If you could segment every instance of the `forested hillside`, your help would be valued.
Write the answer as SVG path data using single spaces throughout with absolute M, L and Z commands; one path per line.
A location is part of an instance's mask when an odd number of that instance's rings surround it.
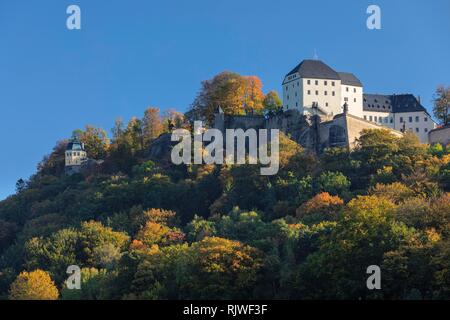
M 331 298 L 450 298 L 450 150 L 437 145 L 432 147 L 420 144 L 412 134 L 397 139 L 387 131 L 367 131 L 360 139 L 358 148 L 351 152 L 341 149 L 329 149 L 319 157 L 306 151 L 285 136 L 281 140 L 281 169 L 276 176 L 261 176 L 256 165 L 226 166 L 176 166 L 146 159 L 147 142 L 135 127 L 146 122 L 133 118 L 126 128 L 116 123 L 114 139 L 110 142 L 102 130 L 90 127 L 77 133 L 86 144 L 89 154 L 105 159 L 103 166 L 94 172 L 69 176 L 64 175 L 64 142 L 59 143 L 40 165 L 38 172 L 27 181 L 19 181 L 16 194 L 0 203 L 0 291 L 3 298 L 118 299 L 186 299 L 273 298 L 302 299 Z M 82 269 L 82 290 L 68 290 L 64 285 L 68 265 L 79 265 Z M 366 287 L 368 265 L 380 265 L 382 272 L 382 290 L 369 291 Z M 162 122 L 159 131 L 165 131 Z
M 173 165 L 162 152 L 163 136 L 174 128 L 190 128 L 189 120 L 196 117 L 212 119 L 213 106 L 221 105 L 227 114 L 271 114 L 280 112 L 281 102 L 275 91 L 262 95 L 260 79 L 225 72 L 203 83 L 201 91 L 186 116 L 172 110 L 162 118 L 157 108 L 147 108 L 142 118 L 133 118 L 125 125 L 120 119 L 114 124 L 111 141 L 103 129 L 88 126 L 73 133 L 85 144 L 89 158 L 104 160 L 100 166 L 71 176 L 64 174 L 64 156 L 67 140 L 60 141 L 38 166 L 37 173 L 28 179 L 18 181 L 16 194 L 0 202 L 0 297 L 6 299 L 305 299 L 450 299 L 450 147 L 422 145 L 410 132 L 399 139 L 386 130 L 365 131 L 353 151 L 336 148 L 326 150 L 319 156 L 307 151 L 286 136 L 280 136 L 280 171 L 274 176 L 261 176 L 258 165 Z M 82 270 L 81 290 L 66 289 L 67 267 L 77 264 Z M 367 267 L 372 265 L 381 267 L 382 290 L 367 290 Z

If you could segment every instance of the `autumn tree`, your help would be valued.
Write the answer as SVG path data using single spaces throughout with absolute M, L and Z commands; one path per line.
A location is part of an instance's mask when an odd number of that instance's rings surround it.
M 170 228 L 165 225 L 159 223 L 148 221 L 141 229 L 137 234 L 136 238 L 144 244 L 149 247 L 155 245 L 164 246 L 183 242 L 185 236 L 183 232 L 175 228 Z
M 337 196 L 331 196 L 328 192 L 323 192 L 318 194 L 314 197 L 303 204 L 296 210 L 297 216 L 301 221 L 309 224 L 314 223 L 318 223 L 322 221 L 332 220 L 336 220 L 344 204 L 342 200 Z
M 263 102 L 264 110 L 266 113 L 270 113 L 274 114 L 278 112 L 282 109 L 282 101 L 276 91 L 269 91 L 265 96 Z
M 263 110 L 264 95 L 262 91 L 262 83 L 260 79 L 256 76 L 245 76 L 241 78 L 243 89 L 243 100 L 244 110 L 246 114 L 261 114 Z
M 105 130 L 89 125 L 87 125 L 85 130 L 81 130 L 77 131 L 77 135 L 79 139 L 84 145 L 89 158 L 98 159 L 103 159 L 106 157 L 107 153 L 110 143 L 110 141 Z
M 142 120 L 142 127 L 144 143 L 145 146 L 148 146 L 149 143 L 155 139 L 162 133 L 163 129 L 163 122 L 161 118 L 159 108 L 151 107 L 144 111 L 144 116 Z
M 190 281 L 183 286 L 183 290 L 188 297 L 200 299 L 237 299 L 251 296 L 252 289 L 256 285 L 258 278 L 258 274 L 262 266 L 262 254 L 259 250 L 239 242 L 217 237 L 206 237 L 202 241 L 194 243 L 190 248 L 192 273 L 190 276 Z
M 173 109 L 167 109 L 163 118 L 164 131 L 168 132 L 173 129 L 183 128 L 186 124 L 185 118 L 184 114 Z
M 446 125 L 449 123 L 450 115 L 450 87 L 440 86 L 436 90 L 433 101 L 434 102 L 433 111 L 436 118 L 439 119 L 442 124 Z
M 376 196 L 386 198 L 397 204 L 405 201 L 409 198 L 413 197 L 415 195 L 413 190 L 412 190 L 403 184 L 399 182 L 395 182 L 390 184 L 377 184 L 373 187 L 369 189 L 369 193 Z
M 197 119 L 205 119 L 210 122 L 213 120 L 214 114 L 220 105 L 225 114 L 236 115 L 240 115 L 248 113 L 254 114 L 258 114 L 262 112 L 264 95 L 262 92 L 262 85 L 260 79 L 255 76 L 242 76 L 236 73 L 225 71 L 213 77 L 212 79 L 203 81 L 201 89 L 194 101 L 187 115 L 190 120 Z
M 58 290 L 47 272 L 39 269 L 31 272 L 22 272 L 16 279 L 12 284 L 10 290 L 10 300 L 57 300 L 59 295 Z

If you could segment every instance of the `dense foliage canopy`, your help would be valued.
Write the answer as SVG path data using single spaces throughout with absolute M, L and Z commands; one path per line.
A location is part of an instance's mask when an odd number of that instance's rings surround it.
M 365 131 L 352 151 L 337 148 L 329 149 L 319 156 L 308 152 L 284 135 L 281 140 L 279 174 L 272 176 L 261 176 L 257 165 L 206 165 L 174 166 L 148 157 L 146 150 L 161 132 L 170 130 L 169 125 L 185 126 L 181 115 L 172 114 L 170 118 L 161 119 L 158 110 L 149 108 L 142 119 L 133 118 L 126 127 L 118 120 L 113 130 L 113 137 L 110 142 L 102 130 L 88 126 L 85 131 L 77 132 L 93 154 L 106 160 L 98 171 L 68 176 L 64 174 L 64 142 L 60 142 L 39 165 L 38 172 L 27 181 L 19 180 L 16 194 L 0 202 L 0 296 L 6 299 L 223 299 L 231 298 L 304 299 L 367 299 L 450 298 L 450 148 L 420 144 L 414 135 L 406 134 L 402 139 L 382 130 Z M 376 264 L 382 269 L 382 290 L 368 290 L 366 268 Z M 70 290 L 66 287 L 67 269 L 71 264 L 81 267 L 81 290 Z M 228 84 L 235 76 L 225 74 L 204 86 Z M 279 105 L 274 96 L 270 99 L 272 109 Z M 259 111 L 258 100 L 247 105 Z

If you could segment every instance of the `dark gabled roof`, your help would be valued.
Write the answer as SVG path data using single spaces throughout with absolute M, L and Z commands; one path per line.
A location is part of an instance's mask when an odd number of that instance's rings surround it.
M 77 140 L 72 140 L 67 144 L 66 151 L 85 151 L 84 146 L 84 144 Z
M 417 99 L 414 95 L 410 94 L 401 94 L 399 95 L 392 95 L 391 98 L 392 101 L 394 106 L 394 112 L 409 112 L 422 111 L 427 112 L 426 110 Z
M 389 95 L 371 94 L 363 94 L 363 110 L 366 111 L 392 112 L 393 112 L 392 102 Z
M 287 77 L 293 74 L 298 72 L 301 78 L 310 78 L 323 79 L 340 80 L 338 73 L 326 64 L 319 60 L 303 60 L 302 62 L 289 72 L 286 76 Z
M 353 74 L 352 73 L 344 72 L 338 72 L 338 74 L 341 80 L 341 83 L 345 85 L 357 86 L 361 87 L 363 86 L 359 79 Z
M 418 112 L 422 111 L 428 113 L 426 109 L 419 102 L 414 95 L 410 94 L 391 95 L 369 94 L 363 94 L 363 110 L 366 111 L 392 112 L 396 113 L 407 112 Z

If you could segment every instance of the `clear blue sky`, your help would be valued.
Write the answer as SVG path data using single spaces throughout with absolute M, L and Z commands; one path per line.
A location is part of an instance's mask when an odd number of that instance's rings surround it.
M 185 111 L 194 98 L 202 81 L 226 69 L 247 75 L 257 75 L 262 79 L 265 91 L 273 89 L 280 91 L 282 77 L 301 60 L 312 57 L 315 49 L 321 59 L 337 70 L 354 72 L 363 81 L 365 92 L 378 93 L 411 93 L 421 96 L 426 107 L 430 108 L 433 91 L 438 84 L 450 84 L 450 0 L 418 1 L 371 1 L 229 0 L 225 1 L 123 0 L 46 0 L 40 1 L 0 0 L 0 200 L 13 192 L 17 178 L 29 178 L 44 155 L 49 153 L 57 140 L 70 137 L 72 130 L 90 124 L 110 130 L 116 117 L 121 116 L 126 120 L 135 115 L 140 116 L 148 105 Z M 82 12 L 82 31 L 66 30 L 66 8 L 71 4 L 80 5 Z M 378 4 L 382 11 L 382 30 L 372 31 L 366 28 L 366 9 L 369 4 Z

